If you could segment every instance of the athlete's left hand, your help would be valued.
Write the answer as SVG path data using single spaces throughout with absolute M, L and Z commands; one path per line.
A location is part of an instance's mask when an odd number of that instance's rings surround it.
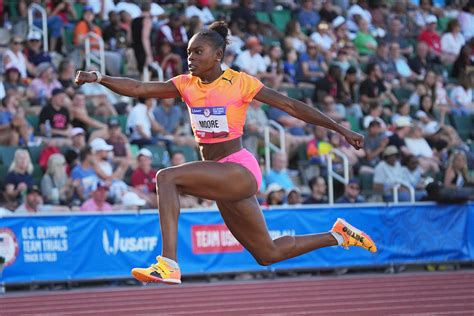
M 358 133 L 348 129 L 346 129 L 343 133 L 343 135 L 348 143 L 352 145 L 355 149 L 359 150 L 360 149 L 364 146 L 364 136 Z

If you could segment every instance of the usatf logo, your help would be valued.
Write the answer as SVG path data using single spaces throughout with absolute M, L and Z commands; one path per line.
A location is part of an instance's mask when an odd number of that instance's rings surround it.
M 107 230 L 103 229 L 103 246 L 104 252 L 108 255 L 116 255 L 119 251 L 123 253 L 130 252 L 137 252 L 142 251 L 142 252 L 155 250 L 158 240 L 159 239 L 155 236 L 129 237 L 121 237 L 119 230 L 115 229 L 114 231 L 112 240 L 110 240 L 108 235 Z
M 210 109 L 206 108 L 206 110 L 205 108 L 203 114 L 205 117 L 209 117 L 211 113 Z
M 0 228 L 0 257 L 3 257 L 5 260 L 4 266 L 8 266 L 14 263 L 17 257 L 19 249 L 17 239 L 15 233 L 11 229 L 7 228 Z

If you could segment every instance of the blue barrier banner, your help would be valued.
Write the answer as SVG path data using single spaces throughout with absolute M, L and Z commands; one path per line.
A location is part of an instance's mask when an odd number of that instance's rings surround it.
M 474 261 L 474 204 L 458 205 L 424 205 L 367 207 L 299 208 L 269 210 L 264 212 L 270 234 L 273 239 L 283 235 L 296 235 L 325 232 L 330 229 L 337 218 L 341 217 L 370 234 L 380 250 L 375 254 L 356 247 L 347 251 L 339 247 L 331 247 L 322 249 L 266 267 L 259 266 L 254 259 L 237 241 L 225 226 L 219 213 L 215 211 L 195 212 L 184 212 L 180 215 L 178 237 L 178 258 L 183 274 L 192 274 L 249 271 L 268 269 L 286 269 L 343 267 L 455 261 Z M 115 214 L 30 216 L 24 217 L 0 217 L 0 256 L 7 258 L 1 281 L 8 283 L 25 283 L 35 281 L 58 281 L 117 278 L 129 277 L 131 267 L 149 266 L 161 250 L 161 242 L 158 214 L 119 213 Z

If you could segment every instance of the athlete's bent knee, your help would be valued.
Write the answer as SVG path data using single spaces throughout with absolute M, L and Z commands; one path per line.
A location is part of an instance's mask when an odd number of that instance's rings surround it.
M 268 266 L 273 264 L 279 261 L 274 255 L 270 254 L 263 254 L 261 255 L 253 255 L 258 264 L 264 266 Z
M 169 169 L 165 168 L 160 170 L 156 173 L 156 183 L 158 187 L 161 185 L 165 184 L 169 184 L 173 182 L 174 182 L 174 180 L 173 171 Z

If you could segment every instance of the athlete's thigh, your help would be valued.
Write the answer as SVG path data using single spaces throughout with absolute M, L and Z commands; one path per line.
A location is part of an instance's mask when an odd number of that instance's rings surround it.
M 271 251 L 274 246 L 273 241 L 268 231 L 264 217 L 257 200 L 255 196 L 250 197 L 236 202 L 216 201 L 222 217 L 227 226 L 237 240 L 250 252 L 254 255 L 256 254 L 260 254 L 265 251 Z
M 168 175 L 177 186 L 180 192 L 212 200 L 236 201 L 254 195 L 257 189 L 257 185 L 254 177 L 250 171 L 239 164 L 230 162 L 222 163 L 211 161 L 198 161 L 188 163 L 178 166 L 165 169 L 158 173 L 158 178 L 160 177 L 160 173 L 164 172 L 165 180 Z

